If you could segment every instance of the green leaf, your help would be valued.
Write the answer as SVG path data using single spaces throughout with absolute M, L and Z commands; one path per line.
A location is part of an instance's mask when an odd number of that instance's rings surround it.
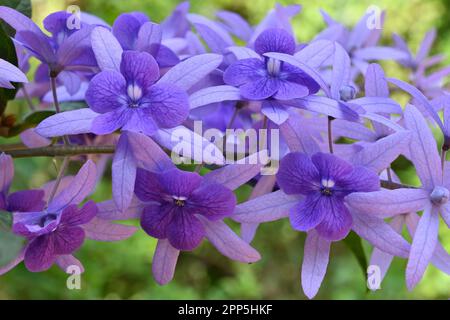
M 344 240 L 344 242 L 346 245 L 352 252 L 354 254 L 363 273 L 364 277 L 366 277 L 366 275 L 368 264 L 366 256 L 364 252 L 364 251 L 361 240 L 352 230 Z
M 85 108 L 87 108 L 87 106 L 86 102 L 82 101 L 69 101 L 65 102 L 61 102 L 60 104 L 60 107 L 61 111 L 68 111 L 80 109 Z
M 9 137 L 15 136 L 19 134 L 27 129 L 37 126 L 38 124 L 47 118 L 55 114 L 55 111 L 46 110 L 44 111 L 40 111 L 34 112 L 29 115 L 19 124 L 11 128 L 9 132 Z
M 6 265 L 18 255 L 24 244 L 24 239 L 12 233 L 11 229 L 12 221 L 11 213 L 0 210 L 0 268 Z
M 32 9 L 31 0 L 0 0 L 0 5 L 2 6 L 6 6 L 14 9 L 25 15 L 30 18 L 31 18 L 32 13 Z

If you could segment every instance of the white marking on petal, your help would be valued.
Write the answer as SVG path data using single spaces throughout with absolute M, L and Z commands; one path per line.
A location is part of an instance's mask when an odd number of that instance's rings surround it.
M 127 89 L 127 93 L 130 98 L 134 101 L 135 101 L 139 100 L 142 96 L 142 89 L 138 86 L 135 84 L 131 85 L 129 85 Z
M 333 180 L 322 179 L 321 183 L 323 187 L 330 188 L 334 187 L 335 183 Z

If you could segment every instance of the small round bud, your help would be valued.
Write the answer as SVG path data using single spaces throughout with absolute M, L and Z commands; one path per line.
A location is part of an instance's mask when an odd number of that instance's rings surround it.
M 343 86 L 342 86 L 339 91 L 340 97 L 341 100 L 346 102 L 347 101 L 354 99 L 356 95 L 356 90 L 353 86 L 347 85 Z
M 432 202 L 436 205 L 442 205 L 448 202 L 450 195 L 449 191 L 447 188 L 439 186 L 435 187 L 430 195 L 430 198 Z

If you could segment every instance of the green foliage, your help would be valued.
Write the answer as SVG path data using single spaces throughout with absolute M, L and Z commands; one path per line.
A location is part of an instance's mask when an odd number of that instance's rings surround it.
M 34 112 L 25 117 L 25 118 L 20 124 L 16 125 L 9 130 L 8 136 L 11 137 L 15 136 L 19 134 L 27 129 L 34 127 L 36 127 L 40 122 L 49 117 L 55 114 L 55 112 L 50 110 L 43 110 L 45 111 L 40 111 Z

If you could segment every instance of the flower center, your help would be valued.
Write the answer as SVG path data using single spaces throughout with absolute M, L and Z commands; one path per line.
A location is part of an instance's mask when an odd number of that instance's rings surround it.
M 348 85 L 344 85 L 346 86 L 343 86 L 339 89 L 340 99 L 345 102 L 351 100 L 355 98 L 356 94 L 356 89 L 352 86 Z
M 40 227 L 44 228 L 45 227 L 49 224 L 57 219 L 57 215 L 53 213 L 49 213 L 41 218 L 38 223 Z
M 430 198 L 432 202 L 436 205 L 442 205 L 448 202 L 450 195 L 449 191 L 447 188 L 439 186 L 435 187 L 430 195 Z
M 142 96 L 142 90 L 138 85 L 135 84 L 129 85 L 127 89 L 127 93 L 132 102 L 128 103 L 131 108 L 135 108 L 139 106 L 138 102 L 139 100 Z
M 269 58 L 267 61 L 266 66 L 267 64 L 267 70 L 270 76 L 278 76 L 280 72 L 281 68 L 281 61 L 273 58 Z
M 321 190 L 320 190 L 323 195 L 330 196 L 332 195 L 332 188 L 334 187 L 335 183 L 333 180 L 327 179 L 322 179 L 321 184 Z
M 173 200 L 174 200 L 174 204 L 179 207 L 184 207 L 185 205 L 185 201 L 186 203 L 187 198 L 182 196 L 172 196 Z

